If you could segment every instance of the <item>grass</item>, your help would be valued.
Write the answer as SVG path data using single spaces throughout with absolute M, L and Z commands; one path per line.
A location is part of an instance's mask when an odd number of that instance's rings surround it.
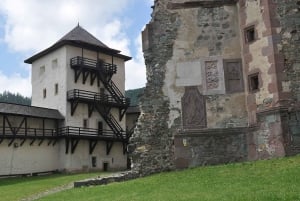
M 0 179 L 0 200 L 7 201 L 16 201 L 45 191 L 55 187 L 65 185 L 75 181 L 93 177 L 96 177 L 100 173 L 86 173 L 84 174 L 58 174 L 43 176 L 30 177 L 22 178 L 23 177 L 15 178 L 10 178 Z
M 183 200 L 196 201 L 216 200 L 219 201 L 245 201 L 243 200 L 256 201 L 288 200 L 295 201 L 300 200 L 300 156 L 279 159 L 273 160 L 241 163 L 198 168 L 174 172 L 158 174 L 151 176 L 122 183 L 115 183 L 104 186 L 81 188 L 68 190 L 42 198 L 40 201 L 57 201 L 70 200 L 75 201 L 79 200 L 92 201 L 99 201 L 103 200 L 116 201 L 179 201 Z
M 223 201 L 266 201 L 278 200 L 295 201 L 300 200 L 300 156 L 271 160 L 214 166 L 203 167 L 173 172 L 157 174 L 147 177 L 120 183 L 114 183 L 104 186 L 89 187 L 72 189 L 53 194 L 39 199 L 39 201 L 68 201 L 95 201 L 107 200 L 112 201 L 179 201 L 183 200 L 196 201 L 206 201 L 210 200 Z M 83 179 L 94 175 L 80 174 L 82 175 L 58 175 L 43 177 L 23 178 L 4 180 L 0 180 L 0 200 L 18 200 L 22 197 L 30 195 L 71 181 Z

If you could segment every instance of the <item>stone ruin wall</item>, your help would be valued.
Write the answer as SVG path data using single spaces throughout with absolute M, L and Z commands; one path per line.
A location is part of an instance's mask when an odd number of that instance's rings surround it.
M 295 45 L 299 39 L 299 9 L 294 9 L 298 6 L 298 1 L 283 2 L 274 0 L 266 1 L 248 0 L 198 1 L 188 4 L 183 0 L 159 0 L 155 2 L 151 21 L 143 32 L 143 48 L 147 72 L 147 85 L 141 101 L 141 114 L 134 134 L 128 147 L 132 157 L 133 169 L 143 175 L 180 168 L 209 164 L 214 164 L 274 157 L 285 155 L 290 143 L 289 123 L 292 116 L 285 111 L 286 97 L 292 97 L 298 101 L 298 77 L 294 76 L 298 69 L 299 45 Z M 248 84 L 248 74 L 259 72 L 260 87 L 258 93 L 249 93 Z M 244 40 L 244 29 L 250 25 L 255 25 L 257 40 L 251 44 L 246 44 Z M 240 75 L 241 79 L 232 81 L 230 75 Z M 233 72 L 224 71 L 225 66 Z M 243 71 L 237 72 L 240 64 Z M 283 74 L 283 67 L 289 69 Z

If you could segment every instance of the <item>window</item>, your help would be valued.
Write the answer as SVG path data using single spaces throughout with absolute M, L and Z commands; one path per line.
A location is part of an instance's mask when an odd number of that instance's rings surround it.
M 245 36 L 245 42 L 248 43 L 255 41 L 256 37 L 254 36 L 256 35 L 255 32 L 255 27 L 253 26 L 249 26 L 251 27 L 247 27 L 244 32 Z
M 91 159 L 92 165 L 92 167 L 97 167 L 97 158 L 94 156 L 93 155 Z
M 88 128 L 88 119 L 84 119 L 83 122 L 83 128 Z
M 47 92 L 45 87 L 43 90 L 43 98 L 46 98 L 46 94 L 47 96 L 46 92 Z
M 44 74 L 45 72 L 45 66 L 41 66 L 39 70 L 39 74 L 40 76 Z
M 56 83 L 55 86 L 55 95 L 59 94 L 58 93 L 58 83 Z
M 55 60 L 52 60 L 52 68 L 54 69 L 58 67 L 58 63 L 57 59 L 53 59 Z
M 257 73 L 249 75 L 248 79 L 249 87 L 249 91 L 252 92 L 257 92 L 259 89 L 259 73 Z
M 227 93 L 231 93 L 242 92 L 244 89 L 243 81 L 243 77 L 241 61 L 240 59 L 232 59 L 230 60 L 225 60 L 223 61 L 224 65 L 224 71 L 225 81 L 226 91 Z

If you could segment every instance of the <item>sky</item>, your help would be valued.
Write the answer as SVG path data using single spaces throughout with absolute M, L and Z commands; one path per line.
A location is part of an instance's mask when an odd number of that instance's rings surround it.
M 131 61 L 126 62 L 126 76 L 125 89 L 131 89 L 144 87 L 146 82 L 146 73 L 141 44 L 141 32 L 150 20 L 153 2 L 153 0 L 41 0 L 0 0 L 0 7 L 0 94 L 4 91 L 8 91 L 30 97 L 31 95 L 31 65 L 24 63 L 24 60 L 41 51 L 49 47 L 71 30 L 78 24 L 111 48 L 121 50 L 121 53 L 133 57 Z

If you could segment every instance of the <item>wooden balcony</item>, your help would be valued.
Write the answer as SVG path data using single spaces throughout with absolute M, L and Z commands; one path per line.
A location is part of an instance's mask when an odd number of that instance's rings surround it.
M 77 68 L 75 67 L 85 68 L 91 70 L 99 71 L 99 70 L 106 74 L 111 75 L 116 73 L 117 71 L 117 66 L 113 64 L 107 63 L 101 60 L 95 60 L 77 56 L 78 57 L 71 58 L 70 62 L 71 68 Z
M 122 141 L 120 142 L 126 141 L 128 140 L 126 134 L 126 132 L 121 133 L 122 135 L 122 137 L 116 136 L 112 130 L 96 129 L 91 128 L 75 127 L 67 126 L 69 127 L 63 127 L 58 129 L 58 133 L 62 136 L 64 137 L 68 137 L 84 139 L 89 139 L 107 141 Z
M 74 89 L 73 90 L 69 90 L 67 93 L 67 100 L 70 101 L 77 101 L 86 103 L 90 103 L 103 104 L 108 105 L 112 107 L 124 108 L 126 107 L 127 108 L 130 103 L 128 98 L 123 97 L 125 98 L 119 99 L 122 101 L 116 101 L 116 100 L 113 96 L 101 93 L 98 93 L 84 90 Z

